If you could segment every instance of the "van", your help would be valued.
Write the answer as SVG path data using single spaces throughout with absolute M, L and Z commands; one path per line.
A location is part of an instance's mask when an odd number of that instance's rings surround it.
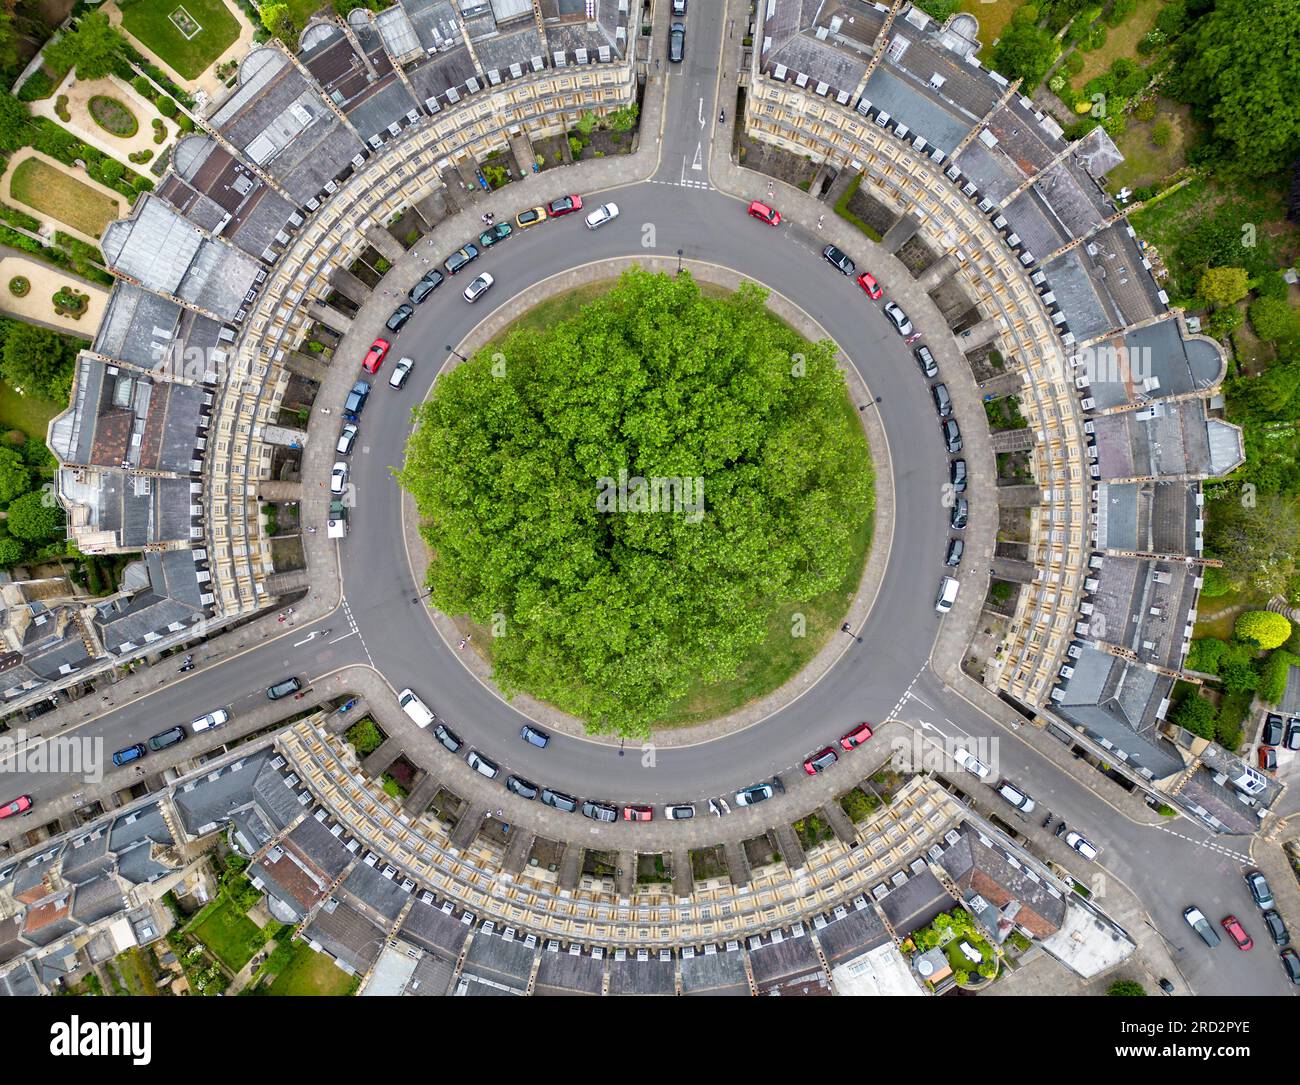
M 937 597 L 935 608 L 937 613 L 944 614 L 950 611 L 957 597 L 959 586 L 959 582 L 953 577 L 944 577 L 941 582 L 940 590 Z
M 401 691 L 399 695 L 399 705 L 412 721 L 421 728 L 427 728 L 435 719 L 434 715 L 414 692 L 408 688 Z

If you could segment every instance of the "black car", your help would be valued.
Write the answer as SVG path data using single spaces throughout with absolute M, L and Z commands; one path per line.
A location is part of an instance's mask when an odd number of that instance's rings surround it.
M 685 24 L 679 22 L 675 22 L 670 25 L 669 46 L 669 59 L 671 63 L 681 63 L 684 57 Z
M 459 752 L 463 744 L 461 740 L 449 729 L 440 723 L 434 730 L 434 734 L 438 741 L 450 752 L 454 754 Z
M 489 248 L 498 242 L 509 238 L 512 233 L 512 228 L 508 223 L 502 222 L 493 225 L 479 235 L 479 243 L 484 249 Z
M 946 446 L 949 453 L 956 453 L 962 451 L 963 443 L 959 427 L 955 420 L 950 418 L 943 421 L 942 426 Z
M 1262 914 L 1262 919 L 1269 934 L 1275 945 L 1280 947 L 1289 945 L 1291 940 L 1287 927 L 1276 909 L 1270 909 Z
M 964 553 L 964 541 L 959 538 L 952 538 L 949 543 L 945 563 L 949 567 L 958 567 L 961 561 Z
M 853 260 L 833 245 L 826 245 L 822 251 L 823 257 L 846 276 L 852 276 L 855 272 L 856 266 Z
M 962 530 L 967 526 L 968 520 L 968 501 L 964 498 L 960 498 L 953 504 L 950 515 L 950 527 L 956 530 Z
M 931 391 L 936 410 L 941 418 L 949 418 L 952 413 L 952 404 L 951 397 L 944 383 L 940 382 L 932 386 Z
M 443 274 L 435 269 L 431 269 L 412 287 L 408 294 L 410 301 L 416 304 L 422 303 L 444 280 Z
M 1279 956 L 1284 969 L 1291 983 L 1300 986 L 1300 956 L 1294 949 L 1288 948 L 1280 951 Z
M 548 788 L 543 788 L 540 796 L 542 803 L 565 812 L 574 812 L 578 806 L 577 800 L 572 797 Z
M 1300 750 L 1300 717 L 1291 717 L 1288 721 L 1286 727 L 1284 742 L 1285 747 L 1290 750 Z
M 155 751 L 160 751 L 177 744 L 186 738 L 186 730 L 180 726 L 175 726 L 151 737 L 148 741 L 149 748 Z
M 521 797 L 529 800 L 536 799 L 538 795 L 538 788 L 531 782 L 511 774 L 506 781 L 506 786 L 508 790 Z
M 368 382 L 359 380 L 354 384 L 345 401 L 344 412 L 354 415 L 359 415 L 364 409 L 371 387 Z
M 414 309 L 412 305 L 407 303 L 401 303 L 394 311 L 386 323 L 386 328 L 390 331 L 397 332 L 401 329 L 414 313 Z
M 1282 742 L 1284 727 L 1284 723 L 1281 716 L 1270 712 L 1265 718 L 1261 733 L 1260 744 L 1266 746 L 1277 746 Z
M 926 378 L 933 378 L 937 376 L 939 371 L 930 349 L 924 345 L 914 348 L 913 354 Z
M 581 809 L 583 815 L 593 820 L 611 823 L 617 821 L 618 813 L 616 806 L 588 800 L 583 802 Z
M 300 691 L 303 687 L 298 677 L 291 677 L 269 687 L 266 692 L 269 699 L 278 700 Z
M 967 485 L 967 465 L 964 459 L 960 458 L 950 461 L 950 481 L 954 492 L 959 494 L 965 492 Z
M 444 267 L 449 275 L 454 276 L 480 255 L 477 247 L 471 242 L 455 252 L 444 261 Z

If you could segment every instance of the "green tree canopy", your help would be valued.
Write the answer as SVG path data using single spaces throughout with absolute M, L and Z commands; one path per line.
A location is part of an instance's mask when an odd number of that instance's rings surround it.
M 1021 78 L 1024 82 L 1022 92 L 1028 95 L 1042 80 L 1059 53 L 1060 47 L 1050 32 L 1037 26 L 1038 10 L 1033 4 L 1025 4 L 1016 10 L 1010 25 L 1004 30 L 993 52 L 993 68 L 1009 78 Z
M 283 3 L 268 3 L 260 6 L 260 15 L 263 25 L 268 32 L 278 37 L 287 44 L 293 44 L 298 34 L 289 6 Z
M 1248 292 L 1248 274 L 1244 268 L 1234 267 L 1210 267 L 1203 273 L 1198 288 L 1198 294 L 1207 304 L 1215 306 L 1231 305 L 1245 297 Z
M 1265 610 L 1253 610 L 1241 614 L 1235 621 L 1235 635 L 1240 640 L 1254 645 L 1263 650 L 1271 650 L 1284 644 L 1291 635 L 1291 623 L 1284 615 Z
M 8 535 L 0 537 L 0 567 L 7 567 L 22 561 L 25 551 L 25 545 L 18 539 Z
M 1231 164 L 1242 174 L 1270 174 L 1287 166 L 1300 151 L 1300 98 L 1294 91 L 1300 84 L 1300 2 L 1296 0 L 1218 0 L 1213 10 L 1198 20 L 1180 39 L 1175 83 L 1179 96 L 1209 120 L 1215 143 L 1223 147 Z
M 65 32 L 61 38 L 46 47 L 45 54 L 48 67 L 59 70 L 74 67 L 78 80 L 91 80 L 103 78 L 113 72 L 124 60 L 125 40 L 104 12 L 92 11 L 80 17 L 75 29 Z
M 64 337 L 48 329 L 17 321 L 12 321 L 5 324 L 3 345 L 0 349 L 0 377 L 12 386 L 30 395 L 53 400 L 67 399 L 75 350 Z
M 16 498 L 10 505 L 7 512 L 6 525 L 13 535 L 31 542 L 48 542 L 60 536 L 64 522 L 64 513 L 47 489 L 26 493 Z
M 0 150 L 11 152 L 31 143 L 34 135 L 30 112 L 27 104 L 10 94 L 0 94 Z
M 6 504 L 29 489 L 31 484 L 31 474 L 20 452 L 10 447 L 0 447 L 0 504 Z
M 1294 555 L 1300 554 L 1300 508 L 1292 497 L 1265 495 L 1251 506 L 1230 498 L 1214 501 L 1207 515 L 1207 548 L 1225 562 L 1225 572 L 1236 587 L 1249 583 L 1260 592 L 1268 595 L 1284 593 L 1293 565 Z
M 1132 980 L 1117 980 L 1111 984 L 1107 991 L 1107 996 L 1146 996 L 1146 991 L 1139 982 Z
M 1195 692 L 1185 697 L 1176 707 L 1171 718 L 1174 723 L 1203 738 L 1210 739 L 1214 738 L 1216 711 L 1210 701 Z
M 828 341 L 810 345 L 766 312 L 766 293 L 750 283 L 725 300 L 706 298 L 688 274 L 676 278 L 634 270 L 577 315 L 539 330 L 516 330 L 494 356 L 484 352 L 439 380 L 435 397 L 420 407 L 400 480 L 415 497 L 433 555 L 429 579 L 436 606 L 501 630 L 490 645 L 495 677 L 507 693 L 525 690 L 585 719 L 591 729 L 637 735 L 696 684 L 725 680 L 764 640 L 773 614 L 836 587 L 850 571 L 855 536 L 871 513 L 873 493 L 868 452 Z M 635 479 L 681 480 L 676 491 L 660 489 L 660 512 L 643 511 L 650 497 Z

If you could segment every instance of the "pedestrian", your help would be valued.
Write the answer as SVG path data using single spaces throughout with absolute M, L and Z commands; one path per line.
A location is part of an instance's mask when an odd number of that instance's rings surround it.
M 823 227 L 824 215 L 820 215 L 817 222 L 817 226 L 820 230 Z
M 323 414 L 329 415 L 331 412 L 330 408 L 324 406 L 321 410 Z
M 307 529 L 308 533 L 316 533 L 317 529 L 315 526 L 309 526 Z
M 458 646 L 458 650 L 464 650 L 466 644 L 466 640 L 462 638 Z

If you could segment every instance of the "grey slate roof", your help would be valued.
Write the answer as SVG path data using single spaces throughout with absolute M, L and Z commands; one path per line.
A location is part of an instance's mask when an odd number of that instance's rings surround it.
M 384 944 L 385 932 L 365 918 L 361 913 L 341 902 L 327 900 L 317 912 L 312 922 L 303 929 L 303 936 L 322 947 L 348 971 L 363 974 L 373 964 Z
M 534 993 L 540 995 L 600 995 L 605 963 L 586 954 L 573 954 L 568 952 L 545 950 L 541 955 Z
M 680 962 L 680 973 L 683 995 L 694 995 L 742 996 L 749 993 L 748 978 L 745 971 L 743 953 L 737 950 L 706 954 L 698 952 L 691 958 L 683 957 Z

